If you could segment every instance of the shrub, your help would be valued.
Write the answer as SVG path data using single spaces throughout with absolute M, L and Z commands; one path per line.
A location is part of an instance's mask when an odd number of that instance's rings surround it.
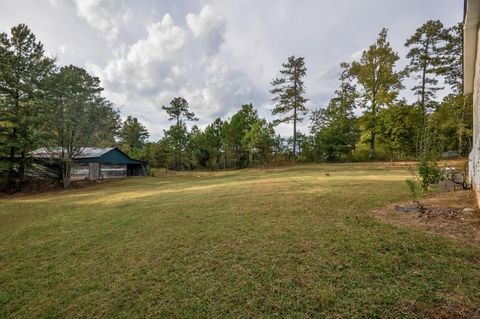
M 438 183 L 442 180 L 442 172 L 438 167 L 436 161 L 426 161 L 426 160 L 421 162 L 418 169 L 423 192 L 425 193 L 428 192 L 430 185 Z

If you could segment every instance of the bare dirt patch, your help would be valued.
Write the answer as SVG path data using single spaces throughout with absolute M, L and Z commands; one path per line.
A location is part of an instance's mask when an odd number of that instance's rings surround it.
M 436 193 L 420 200 L 426 209 L 425 213 L 397 211 L 395 207 L 410 207 L 415 206 L 411 201 L 391 204 L 371 211 L 374 216 L 379 219 L 397 225 L 415 227 L 429 232 L 456 240 L 471 244 L 476 244 L 480 243 L 480 211 L 475 204 L 475 199 L 472 191 L 461 191 Z

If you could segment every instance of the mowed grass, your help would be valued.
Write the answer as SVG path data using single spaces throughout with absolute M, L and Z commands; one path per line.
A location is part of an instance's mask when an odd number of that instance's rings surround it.
M 369 164 L 303 165 L 268 170 L 256 169 L 211 173 L 189 173 L 157 178 L 133 178 L 115 181 L 86 188 L 0 200 L 0 317 L 13 318 L 149 318 L 275 317 L 288 318 L 324 317 L 343 318 L 453 317 L 459 315 L 473 317 L 480 306 L 480 248 L 434 236 L 415 229 L 397 227 L 377 221 L 368 215 L 368 209 L 409 197 L 405 179 L 410 175 L 406 168 L 383 163 Z

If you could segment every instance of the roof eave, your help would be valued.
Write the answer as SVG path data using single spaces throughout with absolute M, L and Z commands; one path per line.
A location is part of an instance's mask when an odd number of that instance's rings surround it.
M 465 4 L 464 25 L 464 47 L 463 51 L 464 57 L 463 61 L 464 77 L 464 83 L 463 87 L 465 96 L 473 93 L 475 76 L 475 67 L 477 51 L 477 41 L 478 25 L 480 22 L 480 0 L 467 0 Z

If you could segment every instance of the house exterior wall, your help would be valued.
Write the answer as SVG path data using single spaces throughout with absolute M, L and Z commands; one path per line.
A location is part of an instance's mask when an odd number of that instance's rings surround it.
M 477 31 L 477 46 L 475 62 L 474 82 L 473 89 L 473 145 L 472 150 L 469 157 L 469 163 L 470 181 L 473 187 L 478 203 L 480 204 L 480 133 L 480 47 L 480 32 Z

